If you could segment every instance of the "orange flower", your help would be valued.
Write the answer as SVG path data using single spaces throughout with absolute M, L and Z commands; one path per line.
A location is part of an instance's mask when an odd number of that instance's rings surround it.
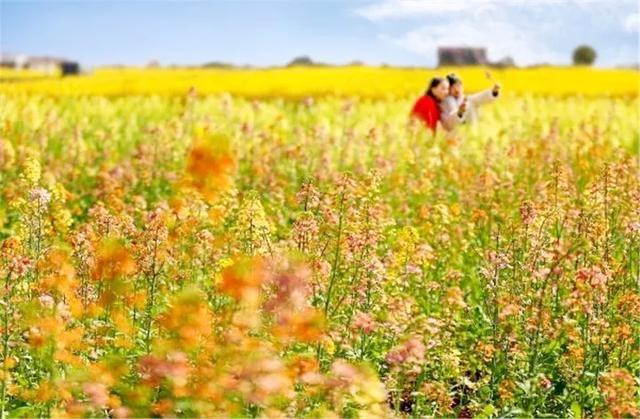
M 93 278 L 96 280 L 107 280 L 116 279 L 125 276 L 134 274 L 136 271 L 136 266 L 135 261 L 126 248 L 120 243 L 113 241 L 106 241 L 99 249 L 97 253 L 97 260 L 95 268 L 93 272 Z
M 256 304 L 260 296 L 261 286 L 265 277 L 263 260 L 257 258 L 246 258 L 237 260 L 234 264 L 225 269 L 222 273 L 222 279 L 220 283 L 220 290 L 229 295 L 238 301 L 247 304 Z
M 477 351 L 481 354 L 484 361 L 487 362 L 491 361 L 493 357 L 496 350 L 495 346 L 489 343 L 479 342 L 478 343 L 476 347 Z
M 318 373 L 320 366 L 319 361 L 315 358 L 310 356 L 298 355 L 291 360 L 291 367 L 296 377 L 301 377 L 301 378 L 307 374 Z
M 28 341 L 30 345 L 36 348 L 42 347 L 46 342 L 46 336 L 44 336 L 38 328 L 34 327 L 33 327 L 29 330 L 28 335 Z
M 462 309 L 467 306 L 464 300 L 464 295 L 462 291 L 459 287 L 453 287 L 447 288 L 445 300 L 448 306 L 453 308 Z
M 499 396 L 502 401 L 505 402 L 513 398 L 515 389 L 515 383 L 511 380 L 505 380 L 500 383 L 498 390 Z
M 324 320 L 324 316 L 318 310 L 310 308 L 300 312 L 284 313 L 280 314 L 278 324 L 274 327 L 273 332 L 276 336 L 286 340 L 296 340 L 304 342 L 313 342 L 319 340 L 322 335 Z
M 437 382 L 425 382 L 422 388 L 422 392 L 429 401 L 435 402 L 439 409 L 440 409 L 444 412 L 451 412 L 452 410 L 453 400 L 444 384 Z
M 503 321 L 514 316 L 518 316 L 521 311 L 522 310 L 520 306 L 516 304 L 507 304 L 500 312 L 498 316 L 498 321 Z
M 212 200 L 220 192 L 228 189 L 231 185 L 231 173 L 235 166 L 235 161 L 229 149 L 230 148 L 228 139 L 220 135 L 216 135 L 198 139 L 192 147 L 189 153 L 186 170 L 190 178 L 190 185 L 203 194 L 207 199 Z
M 174 404 L 171 400 L 167 399 L 163 399 L 159 401 L 153 406 L 153 412 L 161 416 L 166 416 L 170 414 L 173 410 L 174 406 Z
M 47 402 L 55 399 L 58 393 L 58 389 L 54 389 L 52 385 L 49 381 L 42 381 L 38 387 L 35 399 L 40 402 Z
M 638 389 L 638 385 L 633 375 L 624 369 L 616 368 L 602 376 L 600 387 L 608 406 L 609 410 L 613 417 L 635 417 L 640 416 L 640 409 L 638 406 L 636 397 Z
M 169 310 L 159 317 L 159 323 L 173 334 L 174 338 L 177 342 L 178 347 L 188 349 L 192 348 L 198 345 L 202 339 L 207 337 L 211 334 L 212 322 L 211 314 L 206 299 L 205 293 L 198 289 L 186 289 L 176 296 L 173 300 Z
M 39 264 L 39 268 L 46 269 L 50 272 L 41 276 L 39 280 L 38 287 L 42 292 L 52 292 L 57 291 L 64 295 L 66 299 L 72 298 L 78 283 L 76 280 L 75 270 L 67 253 L 61 250 L 56 249 L 49 252 L 44 260 Z

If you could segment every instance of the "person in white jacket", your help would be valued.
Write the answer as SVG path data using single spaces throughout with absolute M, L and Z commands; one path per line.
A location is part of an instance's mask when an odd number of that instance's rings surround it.
M 452 131 L 460 124 L 472 124 L 476 122 L 479 117 L 479 111 L 478 109 L 481 105 L 495 101 L 499 95 L 500 89 L 500 85 L 496 83 L 493 88 L 481 91 L 477 93 L 465 96 L 462 80 L 456 75 L 452 73 L 447 76 L 450 86 L 449 96 L 440 103 L 441 111 L 441 123 L 445 130 Z

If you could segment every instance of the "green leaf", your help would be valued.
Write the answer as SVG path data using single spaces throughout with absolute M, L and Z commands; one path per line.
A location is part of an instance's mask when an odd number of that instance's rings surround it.
M 38 409 L 33 406 L 24 406 L 11 410 L 7 416 L 10 418 L 29 418 L 38 417 Z
M 490 417 L 496 412 L 496 408 L 492 405 L 488 405 L 483 408 L 481 413 L 482 415 L 483 416 Z
M 577 402 L 573 402 L 571 405 L 571 411 L 574 419 L 581 419 L 582 417 L 582 411 L 581 407 Z

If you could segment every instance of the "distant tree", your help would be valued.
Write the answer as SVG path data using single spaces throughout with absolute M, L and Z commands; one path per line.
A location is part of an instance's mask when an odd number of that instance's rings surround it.
M 576 48 L 573 53 L 573 63 L 576 65 L 592 65 L 597 57 L 596 51 L 590 46 L 586 45 L 581 45 Z
M 286 65 L 289 66 L 311 66 L 315 64 L 311 59 L 310 57 L 306 56 L 300 56 L 295 58 Z
M 208 62 L 203 64 L 202 67 L 207 68 L 229 68 L 233 67 L 233 64 L 224 62 L 212 61 L 213 62 Z
M 496 68 L 503 68 L 514 67 L 516 66 L 515 62 L 512 57 L 508 56 L 505 57 L 495 62 L 490 63 L 489 65 Z

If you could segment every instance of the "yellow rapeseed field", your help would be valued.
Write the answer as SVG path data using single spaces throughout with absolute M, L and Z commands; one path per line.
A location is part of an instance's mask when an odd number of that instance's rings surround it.
M 37 79 L 35 78 L 41 79 L 51 77 L 46 74 L 42 72 L 33 70 L 25 69 L 17 69 L 2 67 L 0 67 L 0 82 L 10 82 L 18 80 Z
M 422 91 L 431 77 L 455 71 L 462 77 L 469 91 L 488 87 L 491 83 L 485 76 L 485 68 L 479 67 L 424 69 L 354 66 L 350 67 L 306 67 L 259 69 L 149 69 L 135 68 L 119 69 L 103 68 L 82 76 L 62 78 L 56 77 L 44 77 L 16 83 L 0 83 L 0 93 L 21 92 L 60 95 L 96 95 L 117 96 L 129 94 L 183 95 L 193 86 L 198 93 L 207 94 L 228 93 L 241 96 L 257 98 L 270 97 L 287 97 L 296 98 L 329 94 L 375 98 L 388 98 L 414 95 Z M 523 69 L 491 69 L 493 77 L 504 85 L 506 93 L 562 96 L 578 94 L 591 97 L 606 96 L 636 96 L 640 88 L 640 71 L 629 69 L 602 69 L 583 67 L 540 67 Z

